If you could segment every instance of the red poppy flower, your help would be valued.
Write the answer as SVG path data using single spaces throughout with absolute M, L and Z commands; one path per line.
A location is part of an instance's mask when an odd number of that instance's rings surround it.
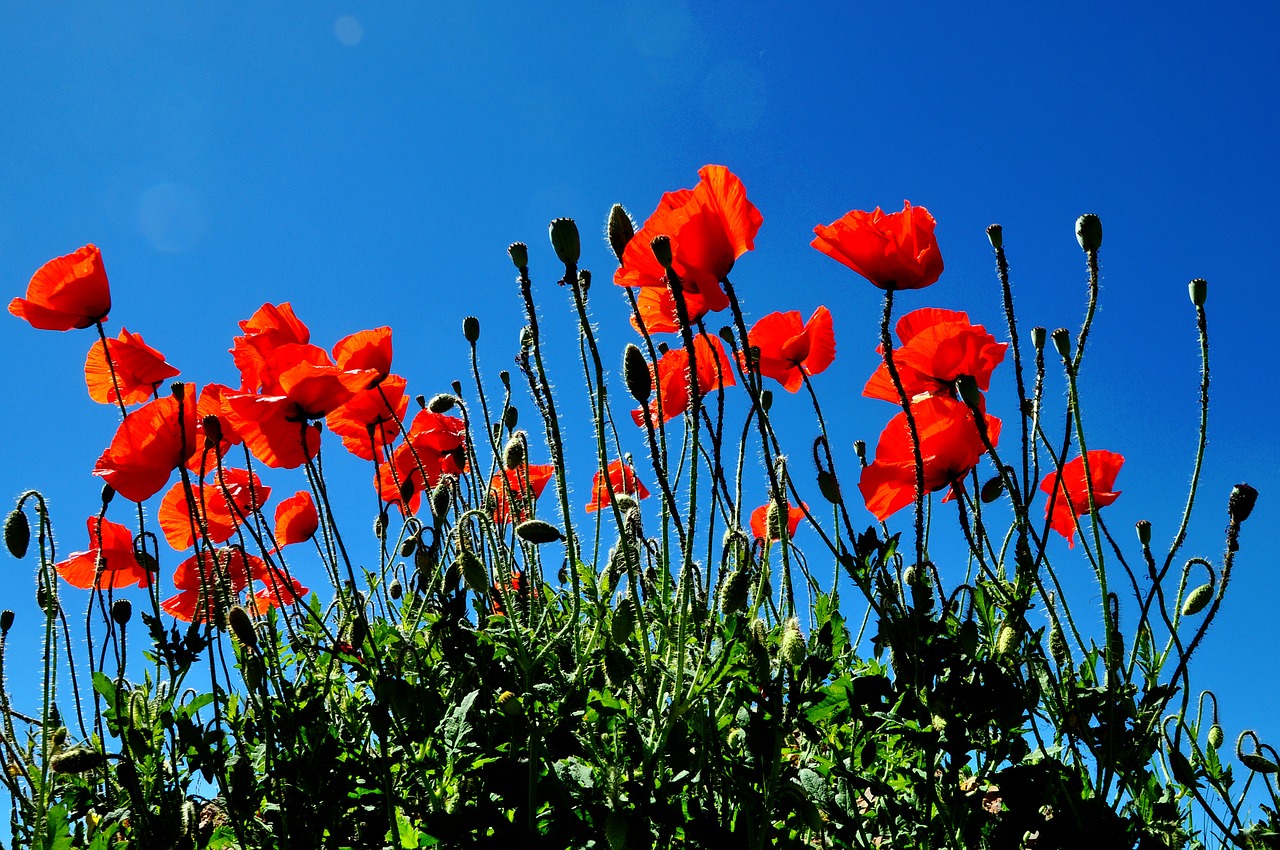
M 286 577 L 278 575 L 274 571 L 264 580 L 267 586 L 246 599 L 246 604 L 259 614 L 265 614 L 269 608 L 276 608 L 295 604 L 303 600 L 310 591 L 293 576 Z
M 90 548 L 87 552 L 72 553 L 69 558 L 54 565 L 58 574 L 72 586 L 87 589 L 94 585 L 96 575 L 98 588 L 119 588 L 135 584 L 141 587 L 148 587 L 150 578 L 148 572 L 136 557 L 132 532 L 125 526 L 94 516 L 87 519 Z
M 214 602 L 219 596 L 226 598 L 228 606 L 237 602 L 240 593 L 250 585 L 251 581 L 266 576 L 267 566 L 263 560 L 233 546 L 218 550 L 204 550 L 182 562 L 175 572 L 173 583 L 179 593 L 161 603 L 162 609 L 179 620 L 189 622 L 198 618 L 200 622 L 213 618 L 216 611 L 223 606 Z
M 200 529 L 204 527 L 208 542 L 215 544 L 224 543 L 232 537 L 242 517 L 247 517 L 259 511 L 269 497 L 271 488 L 263 484 L 258 477 L 243 469 L 224 469 L 220 481 L 216 476 L 212 482 L 193 486 L 193 495 L 197 504 L 191 505 L 186 496 L 184 484 L 179 480 L 164 496 L 157 514 L 157 518 L 166 539 L 172 548 L 180 552 L 191 548 Z
M 25 298 L 14 298 L 9 305 L 10 313 L 26 321 L 37 329 L 65 331 L 93 326 L 97 322 L 106 320 L 111 307 L 110 292 L 99 249 L 90 243 L 71 254 L 50 260 L 35 273 L 28 286 Z
M 947 488 L 962 488 L 964 476 L 974 467 L 986 450 L 968 407 L 963 403 L 945 396 L 929 396 L 912 402 L 912 409 L 920 440 L 920 448 L 924 466 L 924 484 L 926 492 L 935 492 Z M 880 436 L 874 462 L 862 470 L 859 487 L 867 507 L 878 519 L 883 520 L 914 501 L 916 478 L 915 464 L 905 412 L 900 412 L 887 425 Z M 989 438 L 997 446 L 1001 425 L 999 418 L 987 415 L 985 419 Z M 954 495 L 950 491 L 943 501 L 949 500 Z
M 925 394 L 943 393 L 956 398 L 955 380 L 962 375 L 972 376 L 982 392 L 989 390 L 991 374 L 1002 361 L 1007 347 L 1007 343 L 1000 343 L 980 325 L 970 325 L 967 313 L 933 308 L 923 308 L 904 315 L 897 324 L 896 331 L 903 344 L 893 355 L 906 394 L 910 399 Z M 899 403 L 899 396 L 883 362 L 863 389 L 863 396 Z
M 107 339 L 106 349 L 111 359 L 111 366 L 103 353 L 103 340 L 96 341 L 88 353 L 85 365 L 85 378 L 90 397 L 99 403 L 114 404 L 117 400 L 116 388 L 118 384 L 124 405 L 145 402 L 162 382 L 179 374 L 179 370 L 166 362 L 162 354 L 146 344 L 140 334 L 133 334 L 122 328 L 118 339 Z M 114 383 L 111 370 L 114 366 Z
M 224 456 L 232 446 L 241 444 L 243 440 L 224 412 L 224 398 L 227 393 L 233 392 L 229 387 L 211 382 L 201 389 L 197 405 L 197 437 L 198 449 L 188 461 L 188 469 L 201 475 L 216 467 L 217 459 Z M 218 420 L 219 439 L 216 449 L 210 453 L 205 451 L 206 433 L 204 421 L 211 415 Z
M 919 289 L 936 282 L 943 271 L 943 262 L 934 234 L 936 222 L 924 207 L 913 207 L 905 200 L 903 212 L 886 214 L 878 207 L 871 213 L 855 209 L 830 225 L 817 225 L 812 246 L 854 270 L 881 289 L 892 290 Z
M 466 469 L 465 452 L 465 424 L 460 418 L 423 410 L 418 413 L 411 424 L 407 438 L 392 454 L 391 470 L 379 470 L 380 497 L 386 502 L 399 505 L 403 512 L 407 503 L 408 512 L 416 511 L 422 490 L 436 486 L 443 474 L 459 475 Z
M 666 287 L 665 271 L 655 258 L 650 245 L 655 237 L 664 235 L 670 237 L 673 254 L 673 268 L 680 277 L 686 293 L 699 294 L 707 310 L 718 311 L 729 305 L 720 284 L 740 256 L 754 247 L 754 238 L 762 222 L 761 213 L 747 200 L 742 181 L 723 166 L 708 165 L 699 170 L 700 181 L 697 187 L 664 194 L 657 208 L 628 244 L 623 254 L 621 266 L 615 274 L 615 283 L 622 286 Z
M 319 427 L 308 423 L 305 413 L 286 396 L 270 396 L 251 393 L 228 393 L 223 400 L 224 415 L 255 457 L 270 467 L 292 469 L 301 466 L 318 452 L 320 441 Z
M 389 444 L 400 434 L 399 422 L 403 422 L 408 408 L 408 398 L 405 394 L 406 379 L 398 375 L 389 375 L 377 385 L 355 394 L 351 399 L 326 417 L 327 427 L 340 437 L 346 449 L 354 455 L 365 460 L 373 460 L 376 451 L 378 461 L 384 461 Z M 372 426 L 372 439 L 369 433 Z
M 269 389 L 268 394 L 284 395 L 297 406 L 299 413 L 307 419 L 319 419 L 346 403 L 353 395 L 370 387 L 381 378 L 375 369 L 345 370 L 333 364 L 324 349 L 308 344 L 287 344 L 274 349 L 267 358 L 263 370 L 264 383 Z
M 278 547 L 304 542 L 311 539 L 319 528 L 318 514 L 312 496 L 307 491 L 298 491 L 295 495 L 280 502 L 275 510 L 275 538 Z
M 669 288 L 641 287 L 637 295 L 637 309 L 639 316 L 632 315 L 631 320 L 632 326 L 639 332 L 642 327 L 651 334 L 680 332 L 680 326 L 674 299 Z M 710 312 L 704 298 L 700 294 L 685 291 L 686 306 L 691 324 L 695 324 Z
M 608 490 L 602 477 L 598 470 L 593 479 L 593 493 L 591 501 L 586 505 L 586 511 L 593 512 L 611 506 L 609 491 L 634 497 L 638 500 L 648 498 L 651 494 L 638 479 L 634 467 L 619 460 L 614 460 L 608 464 Z
M 289 344 L 306 344 L 310 339 L 309 329 L 296 317 L 290 304 L 286 302 L 280 305 L 265 304 L 248 319 L 238 323 L 245 336 L 234 338 L 232 353 L 235 364 L 242 374 L 242 390 L 250 392 L 264 391 L 263 371 L 268 357 L 278 347 Z
M 772 541 L 781 540 L 781 527 L 771 515 L 775 510 L 773 501 L 759 507 L 752 512 L 750 523 L 753 536 L 758 539 L 766 539 L 766 529 L 768 532 L 767 540 Z M 789 539 L 794 537 L 800 521 L 805 515 L 808 505 L 802 502 L 804 509 L 787 505 L 787 535 Z
M 131 501 L 140 502 L 149 498 L 165 486 L 174 470 L 185 463 L 200 448 L 196 438 L 196 393 L 194 384 L 184 384 L 182 408 L 173 396 L 150 401 L 128 414 L 118 427 L 110 445 L 98 460 L 93 473 L 101 477 L 118 492 Z
M 779 381 L 788 392 L 797 392 L 802 385 L 804 375 L 815 375 L 826 369 L 834 361 L 835 345 L 831 315 L 825 306 L 819 306 L 806 324 L 798 311 L 776 312 L 761 318 L 749 332 L 749 346 L 759 347 L 759 371 L 764 376 Z
M 1045 517 L 1050 519 L 1051 527 L 1068 540 L 1070 549 L 1074 547 L 1075 517 L 1086 516 L 1090 512 L 1088 488 L 1086 484 L 1083 458 L 1077 457 L 1063 466 L 1061 476 L 1056 472 L 1050 473 L 1041 481 L 1040 489 L 1051 496 L 1045 507 Z M 1120 491 L 1114 491 L 1115 480 L 1125 459 L 1120 454 L 1104 450 L 1092 450 L 1088 452 L 1089 477 L 1092 484 L 1094 507 L 1100 508 L 1110 505 L 1119 497 Z M 1055 483 L 1058 491 L 1054 496 Z
M 495 475 L 491 480 L 488 505 L 490 506 L 495 524 L 505 524 L 511 522 L 513 513 L 517 522 L 522 522 L 530 518 L 532 502 L 540 496 L 555 472 L 555 467 L 549 464 L 541 465 L 534 464 L 527 467 L 527 488 L 525 468 L 507 470 L 504 475 Z M 509 506 L 514 499 L 514 512 Z
M 655 385 L 661 398 L 663 420 L 668 421 L 688 411 L 690 401 L 688 390 L 688 357 L 684 347 L 670 349 L 657 363 Z M 695 359 L 695 370 L 697 385 L 702 393 L 708 393 L 722 386 L 731 386 L 737 383 L 721 342 L 718 338 L 700 334 L 694 340 Z M 632 416 L 637 425 L 644 426 L 645 418 L 641 409 L 632 410 Z M 651 421 L 657 421 L 658 401 L 656 397 L 649 405 Z
M 389 375 L 392 357 L 391 328 L 381 327 L 376 329 L 361 331 L 343 338 L 333 348 L 333 359 L 337 366 L 344 371 L 374 369 L 383 380 Z

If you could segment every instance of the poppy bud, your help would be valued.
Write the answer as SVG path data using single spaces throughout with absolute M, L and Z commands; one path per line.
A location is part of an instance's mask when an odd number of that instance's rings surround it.
M 750 575 L 747 569 L 739 569 L 730 573 L 721 586 L 719 603 L 721 612 L 726 615 L 745 610 L 747 605 L 750 586 Z
M 620 204 L 615 204 L 611 209 L 607 221 L 606 228 L 607 238 L 611 248 L 621 264 L 625 249 L 635 233 L 635 225 L 625 208 Z
M 647 362 L 639 348 L 633 344 L 628 344 L 624 351 L 623 366 L 624 377 L 629 391 L 634 399 L 641 404 L 647 404 L 651 396 L 653 385 L 652 375 Z
M 7 634 L 14 623 L 15 615 L 12 610 L 6 609 L 0 612 L 0 633 Z
M 1207 737 L 1208 743 L 1215 749 L 1220 748 L 1224 741 L 1224 734 L 1220 724 L 1214 723 L 1210 728 Z
M 976 410 L 980 409 L 982 402 L 982 394 L 973 376 L 967 375 L 959 375 L 955 381 L 957 389 L 961 398 L 971 409 Z
M 457 400 L 455 396 L 445 393 L 441 393 L 432 397 L 427 403 L 426 408 L 429 412 L 440 414 L 445 413 L 453 408 Z
M 469 343 L 474 344 L 478 341 L 480 334 L 480 324 L 478 318 L 474 316 L 466 316 L 463 322 L 463 331 L 464 337 Z
M 561 532 L 554 526 L 542 520 L 533 519 L 520 523 L 516 528 L 516 533 L 522 540 L 537 545 L 555 542 L 564 538 Z
M 549 230 L 550 241 L 558 258 L 567 266 L 576 265 L 580 257 L 580 237 L 575 221 L 571 218 L 557 218 L 550 223 Z
M 488 571 L 482 561 L 472 551 L 461 551 L 457 560 L 457 567 L 464 581 L 473 592 L 483 595 L 487 593 L 490 585 Z
M 52 757 L 49 763 L 49 767 L 52 772 L 62 774 L 84 773 L 95 769 L 103 765 L 106 760 L 106 755 L 86 746 L 82 746 L 67 750 Z
M 1087 252 L 1096 252 L 1100 247 L 1102 240 L 1102 227 L 1098 216 L 1091 213 L 1080 216 L 1076 223 L 1076 235 L 1081 248 Z
M 656 259 L 663 268 L 670 271 L 673 263 L 673 251 L 669 237 L 665 235 L 659 235 L 651 241 L 650 246 Z
M 997 475 L 983 484 L 980 491 L 980 499 L 985 504 L 989 504 L 997 500 L 1004 491 L 1004 479 L 1002 475 Z
M 23 558 L 28 550 L 30 539 L 30 529 L 29 522 L 24 512 L 19 508 L 14 507 L 6 519 L 4 530 L 5 544 L 10 554 L 17 559 Z
M 1007 623 L 1002 625 L 997 635 L 994 646 L 994 655 L 997 657 L 1006 657 L 1016 648 L 1019 636 L 1018 631 L 1013 627 Z
M 521 242 L 514 242 L 508 248 L 508 253 L 513 263 L 517 269 L 522 271 L 528 267 L 528 250 L 526 245 Z
M 1207 606 L 1211 599 L 1213 589 L 1212 585 L 1207 583 L 1196 588 L 1187 596 L 1182 609 L 1182 615 L 1189 617 L 1199 613 Z
M 817 484 L 822 495 L 831 503 L 837 505 L 841 504 L 842 500 L 842 496 L 838 482 L 834 474 L 827 470 L 820 470 L 817 476 Z
M 1191 300 L 1194 306 L 1202 308 L 1205 303 L 1207 295 L 1207 282 L 1203 279 L 1193 279 L 1188 286 Z
M 413 554 L 416 547 L 416 537 L 410 537 L 404 540 L 400 548 L 400 556 L 405 558 L 409 557 Z
M 1059 328 L 1052 331 L 1051 338 L 1056 350 L 1063 359 L 1069 361 L 1071 356 L 1070 349 L 1069 331 L 1065 328 Z
M 1137 535 L 1142 546 L 1149 546 L 1151 539 L 1151 523 L 1146 520 L 1139 520 L 1136 524 Z
M 503 423 L 508 430 L 514 429 L 518 423 L 519 414 L 517 408 L 513 406 L 509 406 L 504 410 L 503 417 Z
M 108 507 L 115 495 L 115 490 L 110 484 L 103 484 L 100 494 L 100 497 L 103 508 Z
M 746 730 L 736 727 L 730 730 L 726 738 L 726 743 L 730 750 L 737 752 L 741 752 L 745 749 L 747 741 L 747 735 Z
M 1244 482 L 1234 487 L 1229 497 L 1228 510 L 1231 521 L 1236 524 L 1240 524 L 1247 520 L 1253 509 L 1258 495 L 1256 489 Z
M 525 442 L 518 435 L 514 435 L 507 443 L 503 452 L 503 458 L 504 468 L 508 470 L 513 470 L 518 469 L 523 466 L 527 459 L 526 454 Z
M 251 650 L 256 649 L 258 641 L 256 632 L 247 611 L 243 606 L 235 605 L 227 613 L 227 620 L 228 626 L 234 636 L 242 645 Z
M 1256 753 L 1245 753 L 1238 756 L 1241 763 L 1252 771 L 1264 774 L 1268 774 L 1275 773 L 1280 770 L 1280 766 L 1263 756 L 1255 752 Z
M 763 411 L 767 413 L 771 408 L 773 400 L 773 394 L 771 390 L 765 389 L 760 392 L 760 405 Z
M 1069 649 L 1067 645 L 1064 633 L 1060 625 L 1055 622 L 1051 629 L 1049 637 L 1049 646 L 1051 654 L 1054 659 L 1060 666 L 1064 666 L 1070 659 Z
M 388 591 L 389 595 L 392 600 L 399 600 L 403 594 L 403 584 L 397 579 L 393 579 L 388 586 Z
M 993 249 L 999 250 L 1002 246 L 1002 225 L 993 222 L 986 230 L 988 236 Z
M 795 667 L 803 663 L 806 653 L 806 647 L 804 638 L 800 630 L 798 619 L 793 617 L 786 622 L 779 650 L 779 659 L 791 666 Z
M 52 742 L 54 746 L 60 748 L 65 745 L 66 740 L 68 736 L 68 729 L 64 726 L 60 726 L 52 733 Z
M 112 606 L 110 613 L 114 622 L 123 627 L 131 620 L 132 608 L 131 601 L 122 598 L 115 601 Z
M 451 503 L 451 492 L 448 486 L 442 481 L 432 492 L 431 496 L 431 500 L 433 516 L 438 519 L 446 515 L 450 509 Z
M 1040 325 L 1032 328 L 1031 333 L 1031 337 L 1033 345 L 1037 352 L 1042 351 L 1045 344 L 1047 333 L 1046 329 Z

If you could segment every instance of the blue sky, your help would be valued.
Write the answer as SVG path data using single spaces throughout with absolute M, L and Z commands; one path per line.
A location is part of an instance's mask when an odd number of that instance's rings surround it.
M 1272 267 L 1280 182 L 1274 162 L 1277 10 L 1264 4 L 982 4 L 829 4 L 785 11 L 771 4 L 661 1 L 606 4 L 387 3 L 159 4 L 57 3 L 7 9 L 0 44 L 8 85 L 0 96 L 0 278 L 10 299 L 44 261 L 91 241 L 102 247 L 115 298 L 110 326 L 142 333 L 194 382 L 235 380 L 227 350 L 237 323 L 264 302 L 290 300 L 322 345 L 365 327 L 394 326 L 397 370 L 428 396 L 467 374 L 461 317 L 478 315 L 487 374 L 510 366 L 521 317 L 505 245 L 527 240 L 549 329 L 563 334 L 561 393 L 578 405 L 567 309 L 544 233 L 550 218 L 574 216 L 584 232 L 584 266 L 595 269 L 594 310 L 610 352 L 632 339 L 600 230 L 611 203 L 622 202 L 642 221 L 664 191 L 693 185 L 700 165 L 721 162 L 740 175 L 765 219 L 755 249 L 732 274 L 751 317 L 826 304 L 834 313 L 839 357 L 818 383 L 847 468 L 856 437 L 874 444 L 888 407 L 856 395 L 873 366 L 880 293 L 808 246 L 813 227 L 855 208 L 899 208 L 904 197 L 933 211 L 947 270 L 939 284 L 900 303 L 963 309 L 998 333 L 1000 315 L 986 224 L 1002 222 L 1023 322 L 1077 329 L 1083 312 L 1084 264 L 1072 231 L 1076 215 L 1093 210 L 1104 221 L 1102 299 L 1083 381 L 1092 444 L 1127 456 L 1108 521 L 1124 542 L 1135 519 L 1151 519 L 1157 543 L 1172 536 L 1190 472 L 1196 420 L 1197 347 L 1186 281 L 1208 278 L 1214 398 L 1202 503 L 1184 554 L 1220 558 L 1227 492 L 1239 480 L 1261 490 L 1221 619 L 1201 650 L 1199 683 L 1221 694 L 1229 739 L 1247 725 L 1280 739 L 1280 716 L 1264 707 L 1280 651 L 1270 637 L 1279 582 L 1273 563 L 1280 476 L 1271 362 L 1279 302 Z M 10 378 L 0 416 L 0 493 L 41 487 L 50 498 L 62 553 L 83 548 L 84 518 L 95 508 L 99 483 L 88 474 L 115 427 L 115 413 L 86 399 L 81 367 L 93 333 L 39 333 L 10 317 L 0 323 Z M 20 613 L 15 633 L 30 637 L 35 613 L 21 568 L 11 564 L 0 604 Z M 803 399 L 789 399 L 799 457 L 812 428 Z M 992 401 L 1007 400 L 1012 374 L 1003 366 Z M 1057 540 L 1054 559 L 1066 571 L 1077 567 Z M 584 504 L 590 479 L 574 482 Z

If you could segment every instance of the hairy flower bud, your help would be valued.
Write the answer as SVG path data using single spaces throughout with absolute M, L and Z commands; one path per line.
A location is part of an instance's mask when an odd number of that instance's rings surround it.
M 466 316 L 463 321 L 463 333 L 464 337 L 469 343 L 474 344 L 478 341 L 480 334 L 480 323 L 478 318 L 474 316 Z
M 762 410 L 767 413 L 771 409 L 773 400 L 773 394 L 771 390 L 765 389 L 760 392 L 760 405 Z
M 1097 251 L 1100 247 L 1102 240 L 1102 228 L 1100 220 L 1097 215 L 1090 213 L 1078 217 L 1076 224 L 1076 233 L 1078 242 L 1083 250 L 1087 252 Z
M 512 470 L 521 468 L 527 460 L 525 441 L 522 437 L 524 432 L 518 432 L 507 441 L 503 451 L 503 464 L 505 469 Z
M 989 504 L 997 500 L 1004 491 L 1004 479 L 1002 475 L 997 475 L 983 484 L 980 491 L 980 500 L 985 504 Z
M 1207 284 L 1206 280 L 1197 278 L 1190 281 L 1188 287 L 1191 300 L 1194 306 L 1199 307 L 1203 307 L 1206 301 L 1207 295 Z
M 576 265 L 580 257 L 580 236 L 575 221 L 571 218 L 556 218 L 549 224 L 549 234 L 551 243 L 559 260 L 567 266 Z
M 432 397 L 428 402 L 426 408 L 430 412 L 439 414 L 445 413 L 453 408 L 458 400 L 454 395 L 446 393 L 440 393 Z
M 974 377 L 969 375 L 959 375 L 955 382 L 962 401 L 972 409 L 976 410 L 980 409 L 982 402 L 982 394 Z
M 112 606 L 110 612 L 113 621 L 122 627 L 126 625 L 130 621 L 132 613 L 132 604 L 128 599 L 123 598 L 115 600 Z
M 997 223 L 993 223 L 985 230 L 988 236 L 993 249 L 999 250 L 1002 246 L 1002 226 Z
M 555 542 L 564 538 L 561 532 L 554 526 L 542 520 L 533 519 L 520 523 L 516 528 L 516 533 L 522 540 L 537 545 Z
M 665 235 L 659 235 L 651 241 L 650 246 L 659 264 L 666 270 L 670 271 L 673 263 L 673 251 L 669 237 Z
M 15 507 L 6 518 L 4 529 L 5 545 L 11 555 L 17 559 L 23 558 L 28 550 L 30 539 L 30 525 L 25 513 L 19 508 Z
M 60 774 L 76 774 L 88 772 L 102 766 L 106 760 L 106 755 L 88 746 L 81 746 L 66 750 L 52 757 L 49 763 L 49 767 L 52 772 Z
M 1224 741 L 1224 732 L 1219 724 L 1215 723 L 1211 725 L 1207 736 L 1207 740 L 1210 746 L 1216 750 L 1221 747 Z
M 417 537 L 411 536 L 402 541 L 399 551 L 401 557 L 407 558 L 413 555 L 417 545 Z
M 1064 632 L 1060 625 L 1055 622 L 1051 628 L 1049 636 L 1049 647 L 1051 655 L 1060 666 L 1064 666 L 1070 659 L 1070 655 Z
M 637 620 L 637 614 L 633 600 L 629 597 L 621 600 L 614 613 L 611 624 L 611 636 L 615 642 L 621 644 L 626 642 L 634 633 Z
M 1242 483 L 1235 486 L 1230 494 L 1228 506 L 1229 517 L 1233 523 L 1240 524 L 1247 520 L 1253 510 L 1258 494 L 1256 489 L 1246 483 Z
M 820 491 L 824 498 L 831 503 L 837 505 L 841 504 L 842 500 L 842 496 L 839 484 L 834 474 L 829 471 L 824 469 L 819 471 L 817 477 L 817 483 Z
M 648 364 L 641 351 L 635 344 L 628 344 L 624 350 L 623 365 L 624 378 L 629 392 L 636 401 L 643 405 L 647 404 L 651 396 L 653 387 L 653 377 Z
M 251 619 L 247 611 L 243 606 L 235 605 L 230 608 L 227 613 L 227 623 L 230 630 L 241 645 L 251 650 L 257 650 L 258 638 Z
M 508 253 L 513 263 L 517 269 L 522 271 L 526 269 L 528 265 L 528 250 L 526 245 L 521 242 L 514 242 L 508 248 Z
M 518 697 L 512 692 L 508 690 L 502 692 L 497 698 L 496 703 L 501 712 L 508 717 L 517 718 L 523 715 L 523 707 Z
M 1004 623 L 998 632 L 994 645 L 994 656 L 1004 658 L 1013 652 L 1017 645 L 1019 637 L 1018 630 L 1008 623 Z
M 779 658 L 785 663 L 794 668 L 804 662 L 806 654 L 806 647 L 805 640 L 801 632 L 798 619 L 792 616 L 787 622 L 784 629 L 779 650 Z
M 719 606 L 722 613 L 727 615 L 732 613 L 744 611 L 747 605 L 750 586 L 750 572 L 745 569 L 739 569 L 729 573 L 722 584 L 720 591 Z
M 457 564 L 459 571 L 466 585 L 474 592 L 478 594 L 484 594 L 488 593 L 490 586 L 488 570 L 482 560 L 473 552 L 465 550 L 459 553 Z
M 399 600 L 403 594 L 403 584 L 397 579 L 393 579 L 388 586 L 388 594 L 392 600 Z
M 104 483 L 101 489 L 100 497 L 103 508 L 108 507 L 114 498 L 116 490 L 109 484 Z
M 608 241 L 620 264 L 625 250 L 635 233 L 635 225 L 625 208 L 620 204 L 614 204 L 610 211 L 607 221 L 606 230 Z
M 1189 617 L 1199 613 L 1208 605 L 1212 597 L 1213 588 L 1212 584 L 1207 583 L 1195 588 L 1186 598 L 1182 610 L 1182 615 Z
M 1065 328 L 1059 328 L 1052 331 L 1051 338 L 1055 348 L 1061 357 L 1069 362 L 1071 357 L 1069 331 Z

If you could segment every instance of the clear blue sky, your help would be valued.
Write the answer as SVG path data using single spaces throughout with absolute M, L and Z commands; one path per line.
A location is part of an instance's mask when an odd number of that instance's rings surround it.
M 1280 645 L 1273 639 L 1280 486 L 1274 379 L 1269 375 L 1279 301 L 1272 268 L 1280 187 L 1275 160 L 1278 9 L 1260 3 L 1038 4 L 827 4 L 783 12 L 772 3 L 433 3 L 37 4 L 7 9 L 0 45 L 6 87 L 0 97 L 0 278 L 6 303 L 44 261 L 91 241 L 102 247 L 115 298 L 110 326 L 142 333 L 194 382 L 236 380 L 227 351 L 237 323 L 264 302 L 290 300 L 323 345 L 359 328 L 394 326 L 397 370 L 428 396 L 467 374 L 461 317 L 479 315 L 486 372 L 510 366 L 521 317 L 505 245 L 526 240 L 552 333 L 571 327 L 544 233 L 551 217 L 575 216 L 586 238 L 583 265 L 596 270 L 595 311 L 613 353 L 629 340 L 622 297 L 607 283 L 614 264 L 598 233 L 610 204 L 620 200 L 642 221 L 664 191 L 693 185 L 699 165 L 722 162 L 741 176 L 765 219 L 755 249 L 732 274 L 752 316 L 825 304 L 834 312 L 839 357 L 819 383 L 846 467 L 855 437 L 874 444 L 888 407 L 856 396 L 873 367 L 880 293 L 808 246 L 813 227 L 855 208 L 921 203 L 934 213 L 947 270 L 939 284 L 901 302 L 963 309 L 995 331 L 1001 323 L 986 224 L 1003 223 L 1022 317 L 1031 324 L 1079 328 L 1084 292 L 1083 259 L 1072 233 L 1076 215 L 1093 210 L 1104 221 L 1103 298 L 1084 380 L 1092 445 L 1125 454 L 1121 498 L 1106 515 L 1124 542 L 1135 519 L 1152 519 L 1158 543 L 1171 537 L 1192 465 L 1197 377 L 1196 340 L 1186 281 L 1208 278 L 1214 400 L 1202 506 L 1184 554 L 1220 558 L 1227 491 L 1240 480 L 1261 490 L 1223 615 L 1201 652 L 1198 681 L 1223 696 L 1227 737 L 1252 724 L 1269 740 L 1280 738 L 1280 714 L 1263 707 L 1275 693 L 1263 671 L 1280 668 Z M 84 519 L 97 505 L 98 481 L 89 474 L 117 419 L 85 395 L 81 369 L 93 332 L 40 333 L 5 315 L 0 330 L 9 378 L 0 415 L 0 496 L 39 486 L 50 496 L 62 554 L 84 548 Z M 33 641 L 34 608 L 24 567 L 8 563 L 0 603 L 20 613 L 14 636 Z M 795 453 L 801 457 L 812 426 L 800 398 L 779 401 L 796 412 Z M 563 334 L 561 394 L 578 403 L 571 347 Z M 997 372 L 994 404 L 1007 403 L 1011 372 Z M 1054 558 L 1063 569 L 1077 569 L 1058 540 Z M 586 503 L 590 479 L 575 480 L 576 501 Z M 23 693 L 21 665 L 10 668 L 11 685 Z

